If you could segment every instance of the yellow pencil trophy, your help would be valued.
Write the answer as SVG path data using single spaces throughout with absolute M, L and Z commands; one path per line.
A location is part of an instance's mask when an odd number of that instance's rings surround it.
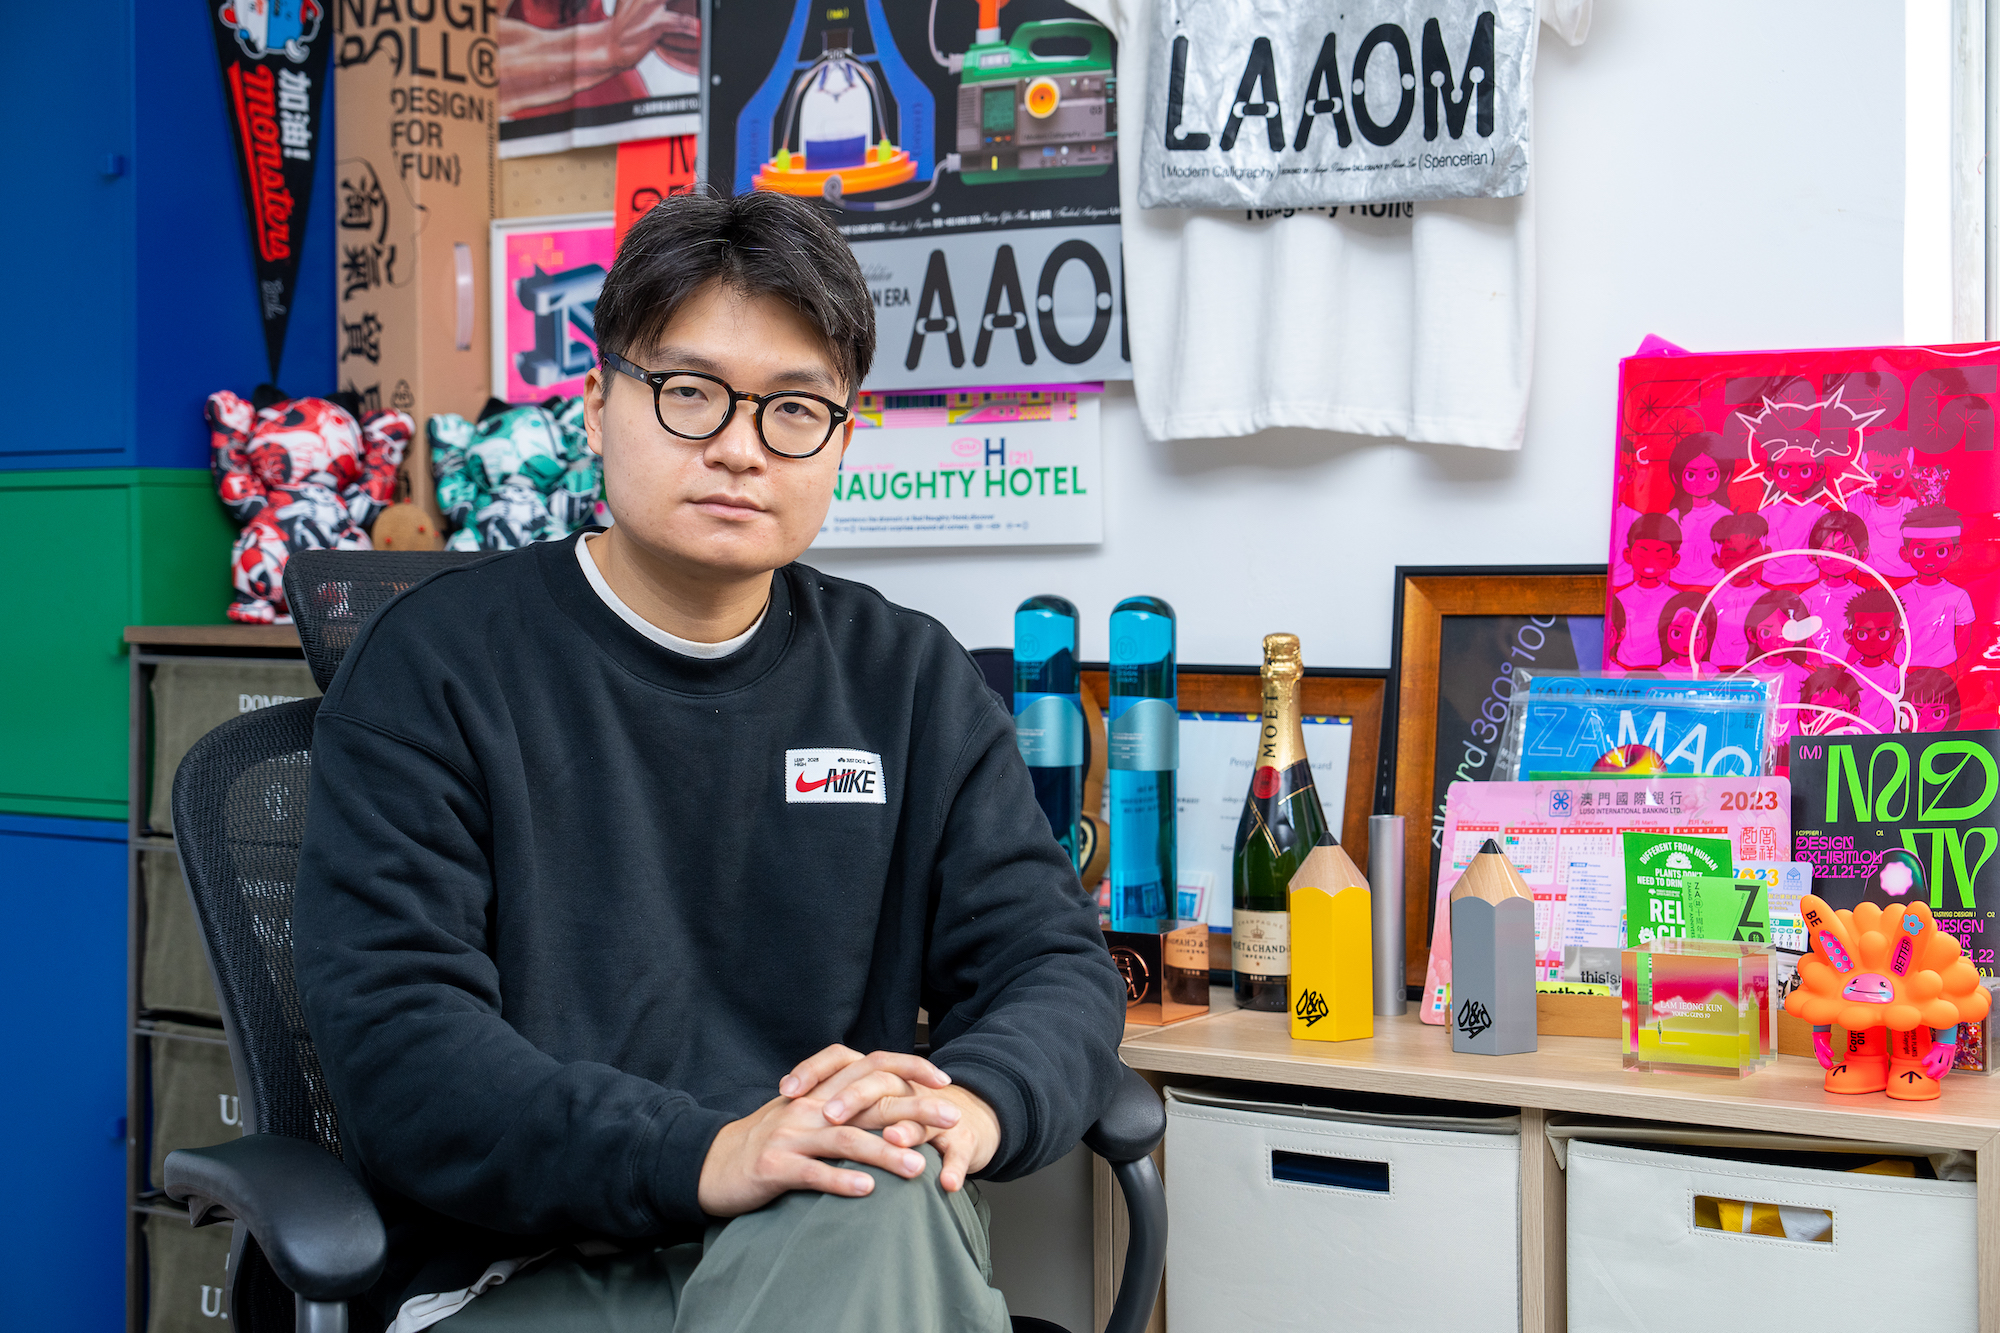
M 1336 1041 L 1371 1038 L 1373 1034 L 1373 984 L 1371 946 L 1371 896 L 1367 880 L 1342 848 L 1329 837 L 1311 851 L 1289 883 L 1291 966 L 1289 984 L 1290 1036 L 1295 1039 Z

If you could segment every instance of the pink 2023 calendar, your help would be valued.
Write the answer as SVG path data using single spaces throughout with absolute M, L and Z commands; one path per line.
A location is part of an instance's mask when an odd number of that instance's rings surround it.
M 1487 838 L 1496 840 L 1532 889 L 1536 907 L 1536 975 L 1539 986 L 1561 982 L 1566 950 L 1623 947 L 1625 888 L 1621 832 L 1655 830 L 1729 839 L 1735 862 L 1789 860 L 1792 854 L 1789 781 L 1784 778 L 1659 777 L 1594 781 L 1460 782 L 1451 785 L 1446 799 L 1431 948 L 1419 1018 L 1441 1026 L 1448 1019 L 1451 960 L 1449 893 Z

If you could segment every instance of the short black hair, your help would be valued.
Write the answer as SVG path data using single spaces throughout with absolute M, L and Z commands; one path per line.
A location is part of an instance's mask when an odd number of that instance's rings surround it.
M 1682 535 L 1679 526 L 1670 516 L 1660 513 L 1643 513 L 1628 526 L 1627 546 L 1642 540 L 1654 540 L 1664 542 L 1677 551 L 1682 543 Z
M 1718 541 L 1733 536 L 1750 536 L 1761 539 L 1768 535 L 1768 522 L 1760 514 L 1753 512 L 1729 514 L 1715 520 L 1710 530 L 1712 538 Z
M 1847 602 L 1845 609 L 1846 622 L 1851 627 L 1858 623 L 1858 617 L 1865 614 L 1880 615 L 1897 615 L 1899 603 L 1893 593 L 1883 588 L 1871 588 L 1859 592 Z
M 1915 508 L 1903 518 L 1900 527 L 1905 530 L 1911 529 L 1964 528 L 1962 515 L 1956 510 L 1944 505 L 1934 504 Z
M 1814 695 L 1829 691 L 1839 694 L 1847 703 L 1847 712 L 1858 711 L 1861 701 L 1861 687 L 1851 674 L 1841 666 L 1829 664 L 1818 668 L 1808 675 L 1801 689 L 1801 700 L 1809 705 Z
M 1860 516 L 1850 511 L 1837 509 L 1829 511 L 1814 522 L 1810 530 L 1808 544 L 1814 550 L 1824 549 L 1826 541 L 1835 533 L 1846 536 L 1859 556 L 1865 557 L 1869 552 L 1869 536 L 1867 526 Z
M 740 294 L 773 296 L 797 309 L 817 332 L 851 395 L 871 367 L 876 338 L 873 302 L 861 270 L 845 240 L 814 204 L 771 192 L 753 191 L 727 198 L 703 191 L 667 197 L 639 218 L 630 229 L 604 282 L 594 311 L 599 351 L 642 360 L 646 343 L 657 337 L 687 300 L 711 283 L 721 282 Z

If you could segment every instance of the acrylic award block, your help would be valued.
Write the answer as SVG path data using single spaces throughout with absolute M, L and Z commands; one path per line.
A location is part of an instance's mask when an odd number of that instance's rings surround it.
M 1622 951 L 1621 1043 L 1625 1068 L 1741 1077 L 1752 1073 L 1776 1057 L 1775 958 L 1771 945 L 1691 939 L 1661 939 Z
M 1289 883 L 1290 978 L 1289 983 L 1290 1034 L 1293 1039 L 1335 1041 L 1370 1038 L 1373 1034 L 1373 983 L 1370 888 L 1367 882 L 1343 849 L 1329 841 L 1313 849 Z
M 1204 921 L 1169 921 L 1158 930 L 1105 930 L 1105 940 L 1127 988 L 1127 1023 L 1157 1026 L 1207 1014 L 1209 1007 L 1208 928 Z

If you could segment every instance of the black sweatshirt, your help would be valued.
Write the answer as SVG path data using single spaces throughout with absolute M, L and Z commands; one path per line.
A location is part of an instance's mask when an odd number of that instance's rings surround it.
M 350 650 L 318 713 L 310 804 L 295 903 L 295 967 L 308 1025 L 338 1109 L 350 1160 L 358 1160 L 391 1225 L 392 1259 L 375 1304 L 391 1315 L 405 1295 L 463 1287 L 492 1260 L 537 1252 L 536 1238 L 691 1236 L 699 1230 L 698 1173 L 715 1132 L 777 1095 L 777 1081 L 800 1060 L 835 1042 L 863 1051 L 911 1049 L 919 1006 L 929 1011 L 935 1062 L 995 1109 L 1002 1142 L 984 1176 L 1003 1180 L 1040 1168 L 1074 1147 L 1115 1087 L 1125 995 L 1087 898 L 1037 806 L 1007 715 L 946 629 L 865 587 L 794 564 L 776 572 L 765 620 L 746 646 L 720 660 L 689 659 L 653 643 L 619 619 L 586 582 L 570 538 L 441 573 L 387 606 Z

